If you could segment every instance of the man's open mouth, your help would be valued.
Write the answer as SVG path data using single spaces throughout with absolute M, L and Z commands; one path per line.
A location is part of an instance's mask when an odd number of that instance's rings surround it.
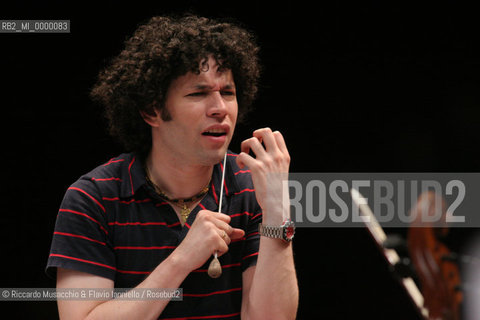
M 202 135 L 207 136 L 219 137 L 222 136 L 226 135 L 226 132 L 224 130 L 218 129 L 211 129 L 213 130 L 209 130 L 202 133 Z

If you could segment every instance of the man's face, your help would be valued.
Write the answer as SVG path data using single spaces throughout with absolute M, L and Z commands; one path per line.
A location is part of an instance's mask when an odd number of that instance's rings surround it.
M 208 71 L 201 71 L 198 75 L 190 72 L 172 81 L 166 95 L 165 106 L 171 117 L 169 121 L 159 120 L 159 126 L 153 129 L 158 130 L 153 142 L 158 139 L 163 152 L 171 152 L 182 161 L 192 159 L 195 164 L 210 165 L 218 163 L 224 156 L 232 137 L 237 118 L 238 107 L 233 76 L 230 70 L 218 71 L 218 65 L 212 57 L 208 59 Z

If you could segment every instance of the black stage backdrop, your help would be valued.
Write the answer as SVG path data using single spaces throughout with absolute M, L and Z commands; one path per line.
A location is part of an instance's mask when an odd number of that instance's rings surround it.
M 89 100 L 88 93 L 100 69 L 121 50 L 125 37 L 150 16 L 188 11 L 212 17 L 232 17 L 257 34 L 264 68 L 259 97 L 247 122 L 238 127 L 231 149 L 238 152 L 240 143 L 256 128 L 268 126 L 284 133 L 292 157 L 291 172 L 412 172 L 419 171 L 474 172 L 479 170 L 478 157 L 480 110 L 479 72 L 480 68 L 479 20 L 475 8 L 452 2 L 420 5 L 416 2 L 391 2 L 321 3 L 296 1 L 289 3 L 263 3 L 259 1 L 168 1 L 149 2 L 138 0 L 127 4 L 116 1 L 91 2 L 37 1 L 11 3 L 4 1 L 0 6 L 0 19 L 71 19 L 71 34 L 0 34 L 0 93 L 3 173 L 0 222 L 1 268 L 0 287 L 54 287 L 55 283 L 44 272 L 57 211 L 66 188 L 80 176 L 122 151 L 107 134 L 100 109 Z M 301 296 L 298 319 L 414 319 L 413 310 L 364 229 L 298 229 L 294 245 Z M 22 319 L 56 319 L 55 302 L 16 302 L 0 304 L 2 310 L 9 306 Z

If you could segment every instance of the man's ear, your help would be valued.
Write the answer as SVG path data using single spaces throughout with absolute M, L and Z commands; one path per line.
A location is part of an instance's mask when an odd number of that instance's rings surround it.
M 158 127 L 160 118 L 160 113 L 158 109 L 157 108 L 156 109 L 154 104 L 153 104 L 147 109 L 149 110 L 141 110 L 140 113 L 141 116 L 146 123 L 153 127 Z

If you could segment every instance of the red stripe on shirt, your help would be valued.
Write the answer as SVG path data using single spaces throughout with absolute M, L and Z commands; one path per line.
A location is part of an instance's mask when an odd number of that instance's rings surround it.
M 131 168 L 135 160 L 135 158 L 134 156 L 128 167 L 128 171 L 130 179 L 131 187 L 131 193 L 133 197 L 134 191 L 133 182 L 131 172 Z
M 240 216 L 247 215 L 251 216 L 254 214 L 246 211 L 242 213 L 238 213 L 230 215 L 231 218 Z
M 69 187 L 68 190 L 75 190 L 83 193 L 89 197 L 99 206 L 100 206 L 103 211 L 103 212 L 107 212 L 106 211 L 102 204 L 96 199 L 85 191 L 79 188 L 75 187 Z
M 241 314 L 242 313 L 238 312 L 236 313 L 220 315 L 199 316 L 192 316 L 177 318 L 160 318 L 158 319 L 169 320 L 194 320 L 209 319 L 228 318 L 237 316 Z
M 257 252 L 246 256 L 241 259 L 244 260 L 251 257 L 256 256 L 260 253 Z
M 116 269 L 116 271 L 120 273 L 131 274 L 138 274 L 147 275 L 151 273 L 151 271 L 138 271 L 124 270 Z
M 161 225 L 166 226 L 168 225 L 164 222 L 121 222 L 115 221 L 113 222 L 109 222 L 108 225 L 128 226 L 144 226 L 157 225 Z
M 107 234 L 108 234 L 108 231 L 104 228 L 103 227 L 100 223 L 100 222 L 91 217 L 87 214 L 81 212 L 68 209 L 59 209 L 60 212 L 68 212 L 83 216 L 98 224 L 101 229 Z
M 143 203 L 152 201 L 153 200 L 149 198 L 137 200 L 136 199 L 126 200 L 120 200 L 120 198 L 118 197 L 109 198 L 107 197 L 102 197 L 102 200 L 109 201 L 118 201 L 121 203 L 127 204 L 136 203 Z
M 228 189 L 226 185 L 226 181 L 224 181 L 225 194 L 228 196 Z
M 179 221 L 177 222 L 166 226 L 169 227 L 173 227 L 181 224 Z
M 216 204 L 218 204 L 218 198 L 216 194 L 215 188 L 213 183 L 213 181 L 211 185 L 212 187 L 212 192 L 214 196 Z
M 91 264 L 96 265 L 114 270 L 116 271 L 116 268 L 111 266 L 93 261 L 87 260 L 69 256 L 58 254 L 53 254 L 53 253 L 49 255 L 52 257 L 58 257 L 67 259 L 72 260 L 78 261 Z
M 208 210 L 206 208 L 203 204 L 199 203 L 198 205 L 204 210 Z
M 122 181 L 122 179 L 116 177 L 104 178 L 96 178 L 92 177 L 91 180 L 96 181 L 111 181 L 113 180 L 118 181 Z
M 170 249 L 174 249 L 177 247 L 175 246 L 153 246 L 149 247 L 135 246 L 117 246 L 112 249 L 117 250 L 157 250 Z
M 118 202 L 126 204 L 137 203 L 144 203 L 152 201 L 151 199 L 147 198 L 146 199 L 136 200 L 137 199 L 133 199 L 126 201 L 128 200 L 121 200 Z
M 125 226 L 165 226 L 170 228 L 175 226 L 180 225 L 180 222 L 176 222 L 172 224 L 168 224 L 165 222 L 121 222 L 116 221 L 112 222 L 109 222 L 108 225 Z
M 231 289 L 225 290 L 211 292 L 209 293 L 196 294 L 188 293 L 183 293 L 183 296 L 186 297 L 203 297 L 215 295 L 228 293 L 242 290 L 242 288 L 235 288 Z
M 62 232 L 55 231 L 54 234 L 55 235 L 59 235 L 71 237 L 79 238 L 90 241 L 95 242 L 101 244 L 105 246 L 106 245 L 105 243 L 88 237 L 74 234 Z
M 236 195 L 246 192 L 255 192 L 255 189 L 250 189 L 246 188 L 248 189 L 244 189 L 238 192 L 234 193 L 234 195 Z
M 237 175 L 243 173 L 248 173 L 252 171 L 250 170 L 239 170 L 239 171 L 234 173 L 234 175 Z
M 102 166 L 105 166 L 110 165 L 110 164 L 124 161 L 126 159 L 122 159 L 112 160 L 116 158 L 113 158 L 111 159 L 106 163 Z
M 96 265 L 110 269 L 120 273 L 133 274 L 149 274 L 152 272 L 150 271 L 138 271 L 124 270 L 116 269 L 115 267 L 100 263 L 93 261 L 88 260 L 59 254 L 55 254 L 53 253 L 48 256 L 54 257 L 58 257 L 76 261 L 78 261 L 91 264 Z
M 228 189 L 226 185 L 226 181 L 224 180 L 223 186 L 225 190 L 225 193 L 228 197 Z M 223 165 L 224 164 L 220 163 L 221 170 L 223 173 L 224 168 L 223 170 Z
M 163 202 L 155 204 L 156 208 L 157 207 L 165 205 L 168 205 L 169 203 L 165 201 L 163 201 Z
M 260 213 L 256 215 L 251 218 L 251 220 L 253 220 L 260 216 L 262 216 L 262 213 Z
M 259 234 L 258 230 L 257 232 L 253 232 L 245 236 L 247 237 L 244 238 L 248 238 L 252 236 L 257 235 Z

